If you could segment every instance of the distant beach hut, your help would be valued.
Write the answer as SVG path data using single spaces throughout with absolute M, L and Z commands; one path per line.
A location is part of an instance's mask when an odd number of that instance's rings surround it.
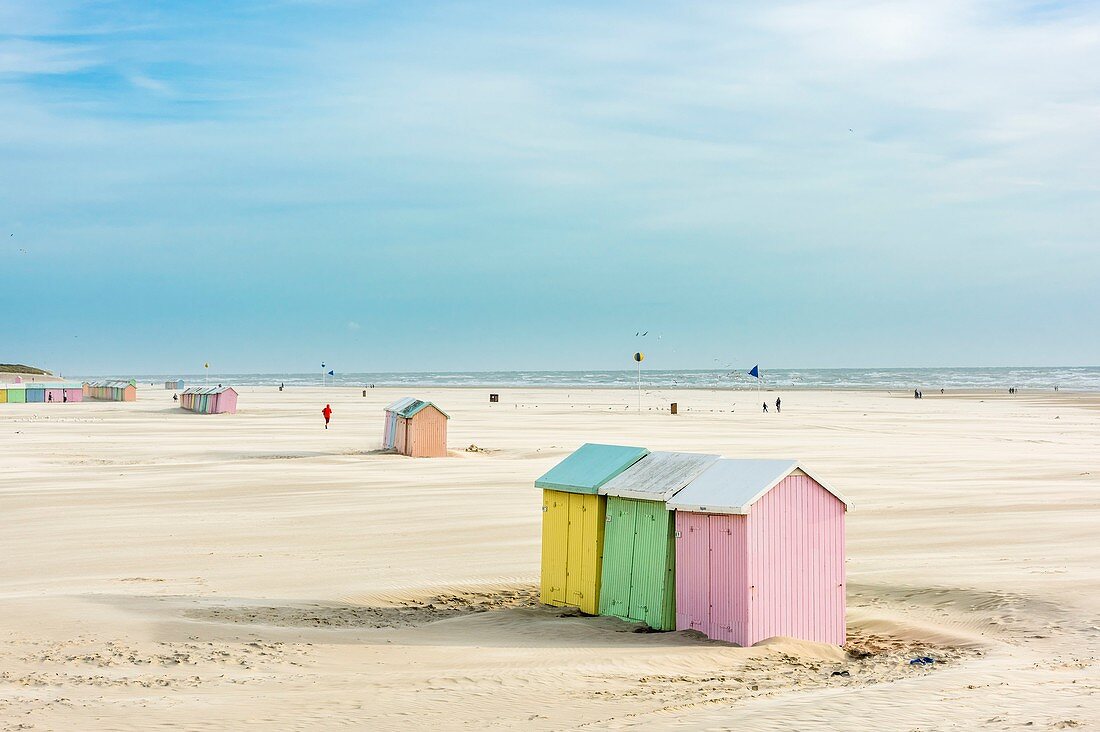
M 411 457 L 447 457 L 447 424 L 449 416 L 431 402 L 408 397 L 394 402 L 386 407 L 383 439 L 383 447 Z
M 645 448 L 602 444 L 584 444 L 536 481 L 534 486 L 543 489 L 542 557 L 541 564 L 540 602 L 550 605 L 576 607 L 589 614 L 597 614 L 599 610 L 606 509 L 606 497 L 597 494 L 600 487 L 644 457 L 648 452 Z
M 118 401 L 131 402 L 136 401 L 136 381 L 132 379 L 128 381 L 118 380 L 104 380 L 93 382 L 85 382 L 83 392 L 86 398 L 105 401 Z
M 666 502 L 675 511 L 676 601 L 676 629 L 697 629 L 712 638 L 749 646 L 768 637 L 785 636 L 840 645 L 845 642 L 845 515 L 849 501 L 794 460 L 750 460 L 720 459 Z
M 651 452 L 598 489 L 598 493 L 607 498 L 599 608 L 599 613 L 642 622 L 657 630 L 675 630 L 675 565 L 674 518 L 664 503 L 719 459 L 719 455 L 667 452 Z
M 26 399 L 26 403 L 40 403 L 45 402 L 45 389 L 43 386 L 36 384 L 28 384 L 25 389 Z
M 232 387 L 224 386 L 197 386 L 185 389 L 180 396 L 180 408 L 190 411 L 204 414 L 227 413 L 232 414 L 236 412 L 238 394 Z
M 185 386 L 184 379 L 177 379 L 175 380 L 169 380 L 165 382 L 165 390 L 171 390 L 176 391 L 183 390 Z

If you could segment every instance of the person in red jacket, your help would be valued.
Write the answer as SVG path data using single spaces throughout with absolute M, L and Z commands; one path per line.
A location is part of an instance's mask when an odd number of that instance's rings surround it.
M 327 431 L 332 412 L 331 406 L 327 403 L 326 406 L 322 411 L 324 417 L 325 423 L 325 428 Z

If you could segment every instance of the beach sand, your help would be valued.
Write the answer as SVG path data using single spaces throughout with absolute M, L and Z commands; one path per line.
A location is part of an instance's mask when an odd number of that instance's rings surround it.
M 320 389 L 242 388 L 238 415 L 190 415 L 173 406 L 170 391 L 143 385 L 137 403 L 0 404 L 0 730 L 299 729 L 598 729 L 879 730 L 1068 729 L 1100 726 L 1100 405 L 1096 395 L 971 393 L 913 399 L 911 393 L 784 391 L 782 414 L 760 414 L 760 402 L 776 393 L 690 391 L 648 393 L 641 415 L 629 390 L 500 389 L 501 403 L 489 405 L 487 389 Z M 534 479 L 586 440 L 749 457 L 800 457 L 857 504 L 848 517 L 848 648 L 838 649 L 779 638 L 749 649 L 714 643 L 687 632 L 643 633 L 631 624 L 536 605 L 541 509 Z M 379 453 L 383 404 L 411 393 L 436 401 L 451 414 L 449 459 L 419 460 Z M 332 430 L 324 431 L 320 410 L 327 401 L 334 407 Z M 651 408 L 679 402 L 678 417 Z M 908 664 L 919 655 L 937 659 L 929 667 Z

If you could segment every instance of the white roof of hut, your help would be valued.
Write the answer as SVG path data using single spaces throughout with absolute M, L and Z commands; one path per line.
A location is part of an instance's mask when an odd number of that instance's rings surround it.
M 184 394 L 193 394 L 204 395 L 219 394 L 228 391 L 238 392 L 230 386 L 194 386 L 188 388 L 183 391 Z
M 667 501 L 720 458 L 718 455 L 657 451 L 649 453 L 599 488 L 598 493 L 602 495 L 657 501 Z
M 89 382 L 89 386 L 100 388 L 125 388 L 131 386 L 137 386 L 132 381 L 116 380 L 99 380 L 101 381 Z
M 746 514 L 754 503 L 794 471 L 801 470 L 842 502 L 849 511 L 853 506 L 851 502 L 835 489 L 812 473 L 796 460 L 737 459 L 722 458 L 713 463 L 701 474 L 667 501 L 667 508 L 695 512 L 733 514 Z

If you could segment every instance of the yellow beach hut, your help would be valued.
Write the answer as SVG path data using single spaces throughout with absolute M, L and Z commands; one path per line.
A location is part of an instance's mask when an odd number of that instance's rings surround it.
M 576 607 L 589 614 L 598 614 L 606 504 L 606 497 L 597 494 L 600 487 L 649 453 L 645 448 L 602 444 L 585 444 L 535 481 L 535 486 L 543 490 L 542 568 L 540 586 L 540 601 L 547 605 Z

